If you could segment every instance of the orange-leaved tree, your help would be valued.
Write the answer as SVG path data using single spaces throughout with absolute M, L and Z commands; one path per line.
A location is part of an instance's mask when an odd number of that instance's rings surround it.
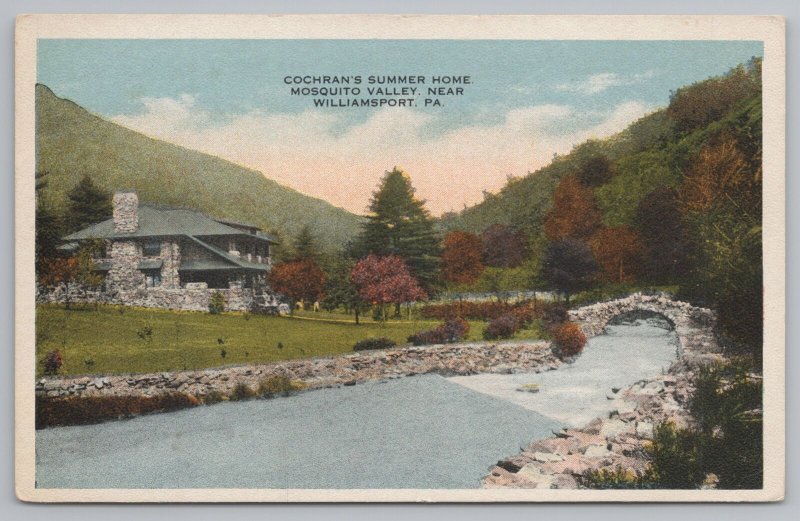
M 702 212 L 708 210 L 718 199 L 727 198 L 739 204 L 754 191 L 760 193 L 761 172 L 750 169 L 747 159 L 739 149 L 733 136 L 723 134 L 713 143 L 702 148 L 694 158 L 686 175 L 681 190 L 681 196 L 685 209 L 691 212 Z
M 464 284 L 470 284 L 476 281 L 484 271 L 484 266 L 481 259 L 482 242 L 480 236 L 462 231 L 453 231 L 446 235 L 444 241 L 444 248 L 441 260 L 441 267 L 442 277 L 445 281 Z
M 631 282 L 643 271 L 645 249 L 643 241 L 639 233 L 629 226 L 602 228 L 592 236 L 588 243 L 601 270 L 601 278 L 608 282 L 620 283 Z
M 544 232 L 549 241 L 557 241 L 567 238 L 588 239 L 601 224 L 602 217 L 594 199 L 592 190 L 584 186 L 573 176 L 566 176 L 560 182 L 553 195 L 553 204 L 544 221 Z
M 295 261 L 276 264 L 272 269 L 269 275 L 269 281 L 273 289 L 295 301 L 312 302 L 322 298 L 327 277 L 320 267 L 311 259 L 304 259 Z

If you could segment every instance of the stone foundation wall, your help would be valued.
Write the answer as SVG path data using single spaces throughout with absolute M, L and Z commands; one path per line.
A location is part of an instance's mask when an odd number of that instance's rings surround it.
M 48 377 L 40 379 L 35 386 L 37 395 L 53 397 L 82 396 L 148 396 L 169 391 L 176 391 L 201 397 L 213 391 L 229 395 L 237 384 L 243 383 L 255 389 L 261 381 L 271 376 L 287 376 L 312 388 L 353 385 L 370 380 L 390 379 L 418 374 L 433 373 L 447 376 L 486 373 L 542 372 L 556 369 L 562 364 L 553 354 L 547 341 L 508 344 L 454 344 L 424 347 L 411 347 L 363 352 L 333 357 L 288 361 L 271 364 L 205 370 L 103 377 L 89 376 L 68 378 Z
M 152 288 L 140 287 L 135 289 L 106 292 L 86 289 L 77 284 L 61 285 L 52 289 L 38 288 L 37 293 L 37 303 L 98 303 L 188 311 L 208 311 L 211 295 L 216 292 L 222 293 L 225 298 L 225 311 L 249 311 L 253 309 L 255 294 L 254 290 L 237 286 L 226 289 L 210 289 L 203 283 L 191 283 L 182 288 L 158 287 Z

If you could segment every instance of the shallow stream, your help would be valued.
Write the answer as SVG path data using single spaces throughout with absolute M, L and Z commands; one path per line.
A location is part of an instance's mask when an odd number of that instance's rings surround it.
M 622 387 L 664 371 L 676 357 L 677 336 L 656 320 L 641 320 L 608 327 L 608 334 L 592 338 L 576 362 L 541 374 L 483 375 L 446 378 L 431 374 L 337 388 L 311 391 L 287 398 L 228 403 L 95 425 L 53 428 L 37 431 L 36 485 L 43 488 L 476 488 L 490 467 L 535 439 L 547 437 L 562 426 L 578 426 L 608 412 L 611 387 Z M 517 391 L 517 387 L 533 383 L 540 385 L 538 394 Z

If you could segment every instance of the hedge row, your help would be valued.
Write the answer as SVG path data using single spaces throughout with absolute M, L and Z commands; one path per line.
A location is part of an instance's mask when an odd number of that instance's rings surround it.
M 423 318 L 445 320 L 456 318 L 489 321 L 507 315 L 513 315 L 524 327 L 536 319 L 542 319 L 546 321 L 559 322 L 567 319 L 567 312 L 565 307 L 558 303 L 527 300 L 511 304 L 507 302 L 497 301 L 474 302 L 468 301 L 462 301 L 440 304 L 429 304 L 421 308 L 420 313 Z

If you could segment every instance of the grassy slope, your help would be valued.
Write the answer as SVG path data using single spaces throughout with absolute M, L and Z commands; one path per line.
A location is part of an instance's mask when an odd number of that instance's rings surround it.
M 45 86 L 38 84 L 36 92 L 37 130 L 37 171 L 48 171 L 47 202 L 63 209 L 67 193 L 83 174 L 89 174 L 96 183 L 108 190 L 132 188 L 137 190 L 142 201 L 199 209 L 215 216 L 246 221 L 293 236 L 306 224 L 310 225 L 325 247 L 340 247 L 358 231 L 359 217 L 319 199 L 309 197 L 266 178 L 260 173 L 212 156 L 153 139 L 97 117 L 70 101 L 59 98 Z
M 66 359 L 61 374 L 103 374 L 153 372 L 203 368 L 235 364 L 254 364 L 351 352 L 356 341 L 367 338 L 385 336 L 402 345 L 412 333 L 435 326 L 438 322 L 417 320 L 407 321 L 390 321 L 383 325 L 365 318 L 363 325 L 354 325 L 352 316 L 324 314 L 331 321 L 235 314 L 212 315 L 204 313 L 99 306 L 97 310 L 65 310 L 62 306 L 42 305 L 37 308 L 37 361 L 41 360 L 48 351 L 59 348 Z M 470 339 L 480 339 L 485 323 L 471 322 Z M 536 338 L 540 333 L 536 329 L 519 332 L 518 338 Z M 142 339 L 137 333 L 147 326 L 153 329 L 149 340 Z M 84 360 L 94 360 L 94 366 L 86 366 Z M 224 359 L 219 355 L 222 348 L 227 352 Z M 40 363 L 36 374 L 41 374 L 42 368 Z

